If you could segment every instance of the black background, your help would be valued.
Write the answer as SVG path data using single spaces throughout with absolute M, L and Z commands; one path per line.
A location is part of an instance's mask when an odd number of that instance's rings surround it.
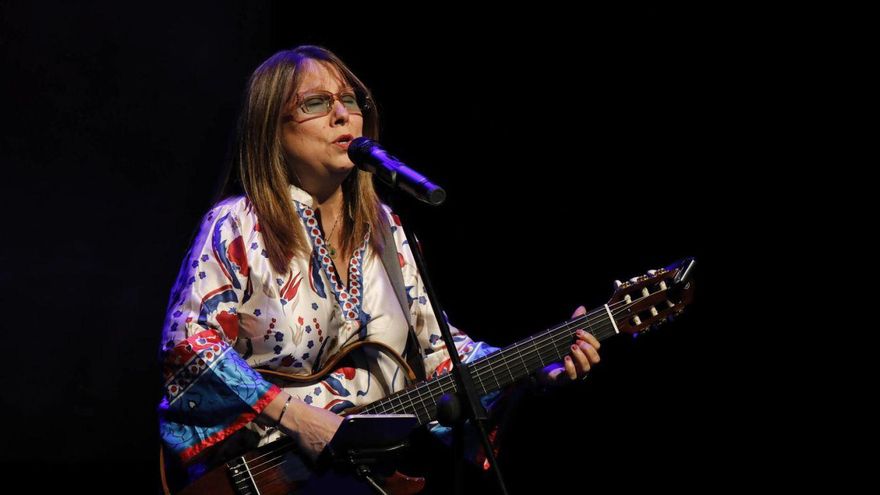
M 2 407 L 8 426 L 2 461 L 38 484 L 68 484 L 92 474 L 105 481 L 125 478 L 134 492 L 157 488 L 156 406 L 159 400 L 157 351 L 167 297 L 196 222 L 209 206 L 226 155 L 244 85 L 251 71 L 274 51 L 304 43 L 324 45 L 334 51 L 371 87 L 381 108 L 383 144 L 397 156 L 447 189 L 449 200 L 435 210 L 398 199 L 394 207 L 420 235 L 436 287 L 452 322 L 475 338 L 501 347 L 566 319 L 577 306 L 599 307 L 611 296 L 613 280 L 630 278 L 688 255 L 697 256 L 697 300 L 682 319 L 636 340 L 621 338 L 602 346 L 603 361 L 589 380 L 543 398 L 526 398 L 513 417 L 504 462 L 512 493 L 524 493 L 526 483 L 537 481 L 550 493 L 572 484 L 585 489 L 595 485 L 705 488 L 734 477 L 726 460 L 741 427 L 726 376 L 739 364 L 736 329 L 722 306 L 722 275 L 733 269 L 724 255 L 751 249 L 742 235 L 742 202 L 727 192 L 740 181 L 734 170 L 742 158 L 740 114 L 761 71 L 747 68 L 742 50 L 751 33 L 726 12 L 624 7 L 587 10 L 577 14 L 561 7 L 481 13 L 439 5 L 398 8 L 395 18 L 329 6 L 239 2 L 190 5 L 43 2 L 4 4 L 0 13 L 4 131 L 2 140 L 5 212 L 2 276 L 6 346 Z

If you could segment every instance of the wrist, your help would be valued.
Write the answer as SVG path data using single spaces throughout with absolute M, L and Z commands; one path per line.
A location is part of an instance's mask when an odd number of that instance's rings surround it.
M 292 395 L 288 394 L 287 398 L 282 406 L 281 411 L 277 419 L 272 427 L 276 429 L 280 429 L 282 425 L 282 421 L 289 406 L 293 397 Z

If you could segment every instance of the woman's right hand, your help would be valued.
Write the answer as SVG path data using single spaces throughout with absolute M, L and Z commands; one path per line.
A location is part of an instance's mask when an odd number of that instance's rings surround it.
M 290 403 L 287 411 L 282 419 L 281 428 L 287 434 L 299 445 L 303 452 L 313 460 L 315 460 L 334 436 L 343 420 L 343 417 L 322 408 L 311 406 L 294 397 Z

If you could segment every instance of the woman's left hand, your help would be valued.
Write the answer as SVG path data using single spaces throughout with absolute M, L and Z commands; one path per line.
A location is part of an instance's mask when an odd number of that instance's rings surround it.
M 538 374 L 538 381 L 543 385 L 559 384 L 585 378 L 591 367 L 600 361 L 598 350 L 601 345 L 594 336 L 582 330 L 577 330 L 576 334 L 577 338 L 570 348 L 570 352 L 561 362 L 556 362 L 543 368 Z M 585 306 L 579 306 L 575 311 L 572 318 L 586 314 Z

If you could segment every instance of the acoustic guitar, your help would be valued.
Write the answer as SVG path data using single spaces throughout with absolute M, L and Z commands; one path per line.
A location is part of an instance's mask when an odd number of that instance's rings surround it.
M 625 282 L 616 281 L 613 295 L 605 305 L 522 340 L 467 365 L 480 396 L 500 389 L 566 356 L 579 328 L 589 332 L 601 342 L 620 333 L 635 334 L 647 331 L 675 318 L 692 302 L 694 285 L 691 276 L 694 258 L 687 258 L 665 268 L 654 270 Z M 284 438 L 217 466 L 179 492 L 183 495 L 201 494 L 230 495 L 269 495 L 295 493 L 321 493 L 322 476 L 336 477 L 329 472 L 311 472 L 291 439 Z M 420 426 L 435 420 L 438 401 L 445 393 L 455 393 L 457 384 L 449 373 L 430 380 L 417 383 L 407 389 L 367 405 L 345 411 L 340 414 L 414 414 Z M 384 480 L 384 491 L 398 495 L 418 493 L 424 487 L 424 479 L 408 477 L 398 472 Z

